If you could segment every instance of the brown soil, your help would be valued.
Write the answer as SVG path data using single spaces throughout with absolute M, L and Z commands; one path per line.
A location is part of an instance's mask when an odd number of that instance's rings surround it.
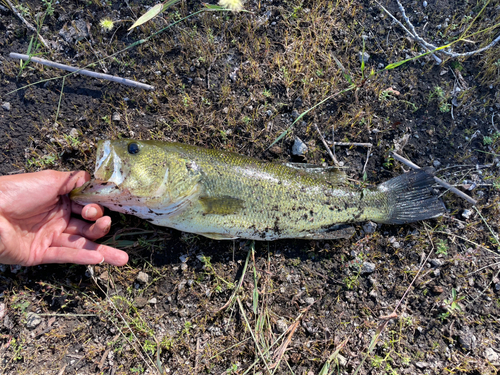
M 331 162 L 314 126 L 331 142 L 334 127 L 336 141 L 373 143 L 365 174 L 371 183 L 378 183 L 402 173 L 404 167 L 389 155 L 395 149 L 422 167 L 434 166 L 438 176 L 478 199 L 477 208 L 438 187 L 449 212 L 441 219 L 401 226 L 380 225 L 370 234 L 359 225 L 353 238 L 339 241 L 283 241 L 255 243 L 255 256 L 248 241 L 217 241 L 151 225 L 137 218 L 110 213 L 115 222 L 107 242 L 130 252 L 130 262 L 126 267 L 51 265 L 23 268 L 0 267 L 0 370 L 6 374 L 119 374 L 142 373 L 191 374 L 321 374 L 391 374 L 498 374 L 500 367 L 500 288 L 498 258 L 500 163 L 500 46 L 468 58 L 446 58 L 440 66 L 428 55 L 392 70 L 382 71 L 386 65 L 418 55 L 424 51 L 372 1 L 248 0 L 244 7 L 253 13 L 204 12 L 170 28 L 141 44 L 89 68 L 151 84 L 157 89 L 148 92 L 82 76 L 51 80 L 62 72 L 31 63 L 21 70 L 19 62 L 8 57 L 10 52 L 27 53 L 33 34 L 2 1 L 0 9 L 0 175 L 48 169 L 93 171 L 96 140 L 123 137 L 176 141 L 231 151 L 273 161 Z M 45 14 L 40 32 L 52 49 L 36 48 L 46 59 L 80 67 L 112 54 L 202 7 L 198 1 L 184 1 L 154 20 L 128 34 L 126 28 L 154 2 L 90 1 L 58 2 L 48 15 L 46 1 L 22 1 L 21 13 L 32 25 Z M 483 1 L 444 0 L 404 1 L 404 5 L 420 36 L 439 46 L 457 39 L 479 14 L 467 35 L 500 22 L 500 1 L 491 1 L 481 13 Z M 335 153 L 353 179 L 362 180 L 366 148 L 338 146 Z M 304 116 L 287 136 L 268 151 L 268 146 L 302 113 L 325 98 L 350 86 L 335 58 L 358 88 L 334 97 Z M 459 53 L 487 46 L 499 33 L 495 28 L 452 46 Z M 309 146 L 305 157 L 295 158 L 290 151 L 296 135 Z M 105 17 L 116 21 L 113 31 L 103 31 L 98 23 Z M 402 21 L 396 1 L 383 0 L 388 10 Z M 370 56 L 363 74 L 359 54 L 364 49 Z M 221 310 L 244 277 L 233 304 Z M 42 323 L 30 329 L 31 313 L 37 313 Z M 141 271 L 150 276 L 146 284 L 136 279 Z M 384 320 L 400 302 L 396 318 Z M 373 348 L 369 348 L 381 326 L 383 330 Z M 337 348 L 340 356 L 330 359 Z

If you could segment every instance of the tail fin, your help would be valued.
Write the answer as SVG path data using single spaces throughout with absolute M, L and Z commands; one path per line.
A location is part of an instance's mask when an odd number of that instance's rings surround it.
M 388 205 L 392 210 L 388 219 L 383 221 L 383 223 L 392 224 L 403 224 L 438 217 L 445 213 L 446 209 L 442 201 L 433 193 L 432 188 L 434 181 L 433 176 L 424 170 L 419 170 L 406 173 L 383 183 L 377 189 L 384 191 L 388 194 Z

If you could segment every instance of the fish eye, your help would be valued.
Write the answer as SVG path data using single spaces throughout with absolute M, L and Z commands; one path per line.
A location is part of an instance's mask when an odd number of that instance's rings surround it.
M 128 146 L 128 153 L 131 154 L 137 154 L 139 151 L 139 147 L 137 143 L 130 143 Z

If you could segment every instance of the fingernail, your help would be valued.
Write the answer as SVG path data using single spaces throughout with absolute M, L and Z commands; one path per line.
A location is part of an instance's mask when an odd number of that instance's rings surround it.
M 97 214 L 97 209 L 93 207 L 90 207 L 86 212 L 86 216 L 89 218 L 94 218 Z
M 99 264 L 100 265 L 102 265 L 104 263 L 105 259 L 104 256 L 102 260 Z

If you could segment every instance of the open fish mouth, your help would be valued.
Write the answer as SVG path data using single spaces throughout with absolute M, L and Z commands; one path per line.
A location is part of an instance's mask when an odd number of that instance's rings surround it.
M 96 165 L 94 173 L 95 179 L 104 182 L 113 183 L 118 186 L 124 181 L 124 176 L 122 171 L 123 163 L 121 158 L 111 146 L 110 140 L 98 142 Z
M 70 199 L 82 205 L 92 203 L 103 203 L 103 200 L 109 199 L 110 201 L 115 198 L 122 194 L 120 190 L 116 184 L 112 182 L 105 182 L 98 180 L 94 179 L 87 182 L 82 186 L 71 191 L 69 195 Z

